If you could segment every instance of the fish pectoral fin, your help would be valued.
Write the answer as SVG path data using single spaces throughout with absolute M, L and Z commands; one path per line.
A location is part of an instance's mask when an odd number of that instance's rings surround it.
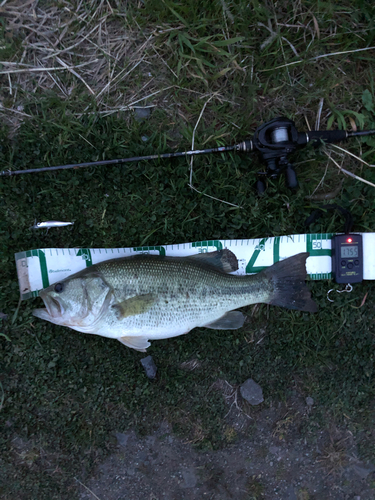
M 128 347 L 129 347 L 141 352 L 146 352 L 146 349 L 151 345 L 146 338 L 147 337 L 137 337 L 126 336 L 118 338 L 119 341 Z
M 146 294 L 142 295 L 135 296 L 113 305 L 112 306 L 116 311 L 118 319 L 123 319 L 130 316 L 138 315 L 146 313 L 152 306 L 155 302 L 155 296 L 152 294 Z
M 201 253 L 187 257 L 193 260 L 199 262 L 212 266 L 226 273 L 230 273 L 238 270 L 238 260 L 234 253 L 227 249 L 222 249 L 222 250 L 211 252 L 205 253 Z
M 237 329 L 242 327 L 246 318 L 241 312 L 237 311 L 230 311 L 225 314 L 221 317 L 213 322 L 202 326 L 212 329 L 221 330 L 232 330 Z

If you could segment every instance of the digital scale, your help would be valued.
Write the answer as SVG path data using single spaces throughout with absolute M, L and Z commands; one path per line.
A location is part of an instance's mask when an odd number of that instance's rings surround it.
M 240 268 L 232 274 L 238 275 L 255 274 L 279 261 L 302 252 L 309 252 L 310 255 L 306 262 L 307 275 L 313 280 L 323 280 L 334 279 L 338 283 L 355 283 L 363 280 L 375 280 L 375 260 L 374 256 L 375 240 L 375 233 L 339 234 L 325 233 L 327 234 L 305 234 L 237 240 L 208 240 L 171 245 L 103 249 L 73 248 L 48 248 L 31 250 L 15 254 L 21 299 L 26 299 L 38 296 L 40 290 L 94 264 L 107 260 L 139 254 L 151 254 L 181 257 L 228 248 L 236 255 Z
M 352 284 L 360 282 L 363 280 L 363 257 L 362 234 L 345 234 L 343 235 L 336 235 L 332 240 L 332 269 L 333 277 L 336 283 L 347 284 Z

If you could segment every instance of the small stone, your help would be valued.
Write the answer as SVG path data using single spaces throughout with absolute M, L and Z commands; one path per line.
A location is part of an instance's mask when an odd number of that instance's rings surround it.
M 142 121 L 149 118 L 149 117 L 151 113 L 151 108 L 145 107 L 136 107 L 135 109 L 134 107 L 135 115 L 135 119 L 138 121 Z
M 252 405 L 257 405 L 264 401 L 262 389 L 253 379 L 247 379 L 240 387 L 240 392 L 242 397 L 246 400 Z
M 153 379 L 155 378 L 157 370 L 157 368 L 153 360 L 152 356 L 148 356 L 142 359 L 141 358 L 141 363 L 145 371 L 148 378 Z
M 182 476 L 184 481 L 182 485 L 181 484 L 182 488 L 193 488 L 196 486 L 197 480 L 194 470 L 195 469 L 190 468 L 182 471 Z
M 313 406 L 314 404 L 314 399 L 310 397 L 306 397 L 306 401 L 305 399 L 307 405 L 309 406 Z
M 374 466 L 371 464 L 367 464 L 366 468 L 359 465 L 353 465 L 352 468 L 357 475 L 362 479 L 366 479 L 369 474 L 375 471 L 375 466 Z
M 115 434 L 119 445 L 123 447 L 126 447 L 129 437 L 129 434 L 125 434 L 117 432 Z
M 134 476 L 136 472 L 134 467 L 129 467 L 126 471 L 128 475 L 133 476 Z
M 280 448 L 276 446 L 270 446 L 269 451 L 274 455 L 278 455 L 280 452 Z

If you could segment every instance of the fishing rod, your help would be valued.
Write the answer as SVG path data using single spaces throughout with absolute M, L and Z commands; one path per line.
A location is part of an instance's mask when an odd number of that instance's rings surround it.
M 0 176 L 10 176 L 35 173 L 100 166 L 169 158 L 184 157 L 206 154 L 221 153 L 233 151 L 240 153 L 257 153 L 262 161 L 266 164 L 266 170 L 258 173 L 259 178 L 256 184 L 257 192 L 261 195 L 267 187 L 263 177 L 275 178 L 281 174 L 285 174 L 287 186 L 292 189 L 298 186 L 297 176 L 293 166 L 288 157 L 295 151 L 311 143 L 316 145 L 322 142 L 327 143 L 333 143 L 340 142 L 352 137 L 359 137 L 375 134 L 375 130 L 349 132 L 344 130 L 299 132 L 292 120 L 284 117 L 278 117 L 258 127 L 252 137 L 235 145 L 207 149 L 168 153 L 108 160 L 63 165 L 20 170 L 7 170 L 0 172 Z

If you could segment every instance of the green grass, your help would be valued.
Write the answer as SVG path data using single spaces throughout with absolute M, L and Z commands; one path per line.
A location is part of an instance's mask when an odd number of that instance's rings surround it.
M 178 434 L 207 450 L 225 446 L 229 433 L 223 418 L 228 410 L 219 392 L 209 389 L 219 377 L 236 386 L 250 376 L 262 386 L 266 404 L 287 400 L 294 394 L 313 396 L 318 408 L 301 427 L 307 436 L 312 428 L 324 429 L 333 422 L 354 432 L 363 458 L 375 460 L 372 426 L 374 415 L 374 283 L 368 282 L 355 286 L 351 294 L 335 294 L 333 305 L 325 299 L 332 282 L 311 283 L 312 293 L 320 308 L 317 316 L 262 306 L 244 329 L 230 332 L 198 329 L 184 337 L 154 342 L 149 350 L 159 368 L 156 381 L 147 380 L 139 361 L 144 356 L 109 339 L 87 336 L 37 320 L 30 314 L 41 300 L 24 302 L 16 315 L 19 293 L 13 253 L 33 248 L 54 247 L 121 247 L 178 243 L 212 238 L 239 239 L 307 232 L 303 222 L 318 203 L 305 200 L 324 175 L 328 159 L 321 151 L 308 148 L 295 154 L 300 188 L 294 194 L 285 187 L 283 178 L 270 181 L 266 197 L 258 198 L 253 188 L 261 165 L 255 157 L 234 155 L 195 157 L 193 185 L 205 194 L 238 205 L 240 209 L 196 193 L 189 188 L 189 164 L 181 159 L 5 178 L 0 179 L 0 246 L 1 258 L 0 311 L 9 315 L 1 330 L 10 340 L 0 335 L 1 382 L 5 399 L 0 412 L 0 478 L 4 480 L 0 492 L 3 498 L 42 499 L 78 498 L 76 478 L 84 468 L 87 475 L 114 446 L 113 432 L 135 427 L 139 433 L 149 433 L 163 418 L 168 420 Z M 137 48 L 152 33 L 152 41 L 141 53 L 150 64 L 139 64 L 128 78 L 116 84 L 104 101 L 94 101 L 84 84 L 69 72 L 58 72 L 60 85 L 73 90 L 65 96 L 53 85 L 47 90 L 37 84 L 41 75 L 13 76 L 13 94 L 9 94 L 7 75 L 0 75 L 3 122 L 0 140 L 0 171 L 190 149 L 194 126 L 205 103 L 211 96 L 195 134 L 195 148 L 235 143 L 249 137 L 259 124 L 282 114 L 294 119 L 300 130 L 313 129 L 320 98 L 325 98 L 320 127 L 350 127 L 353 119 L 359 128 L 375 128 L 372 50 L 310 60 L 319 55 L 355 50 L 374 45 L 374 6 L 364 1 L 332 3 L 318 2 L 279 2 L 274 6 L 255 1 L 191 2 L 145 2 L 145 8 L 128 7 L 123 12 L 114 1 L 109 19 L 122 32 L 130 32 Z M 375 220 L 374 188 L 347 177 L 336 201 L 353 213 L 355 231 L 373 231 Z M 130 111 L 111 112 L 141 97 L 154 107 L 149 120 L 137 123 Z M 20 44 L 25 42 L 27 32 L 17 31 L 4 39 L 3 60 L 20 61 Z M 368 138 L 349 142 L 345 147 L 374 164 L 375 140 Z M 74 220 L 74 228 L 52 230 L 47 234 L 28 229 L 36 220 Z M 310 228 L 310 232 L 342 231 L 341 217 L 329 213 Z M 375 184 L 375 172 L 346 155 L 343 166 Z M 331 191 L 342 177 L 330 163 L 320 192 Z M 193 358 L 200 360 L 203 367 L 189 373 L 179 368 L 180 364 Z M 30 443 L 22 456 L 13 440 L 16 435 Z M 83 3 L 82 9 L 99 22 L 91 1 Z M 21 103 L 28 117 L 21 124 L 15 111 Z M 268 19 L 276 35 L 271 43 L 261 48 L 269 36 Z M 87 83 L 95 88 L 95 77 L 81 69 Z M 135 60 L 129 51 L 117 70 Z M 150 71 L 155 80 L 142 92 Z M 72 32 L 78 33 L 84 23 L 78 19 Z M 261 497 L 262 491 L 255 482 L 253 496 Z M 0 37 L 6 37 L 7 19 L 0 31 Z M 272 69 L 301 59 L 296 65 Z M 359 307 L 367 291 L 367 301 Z

